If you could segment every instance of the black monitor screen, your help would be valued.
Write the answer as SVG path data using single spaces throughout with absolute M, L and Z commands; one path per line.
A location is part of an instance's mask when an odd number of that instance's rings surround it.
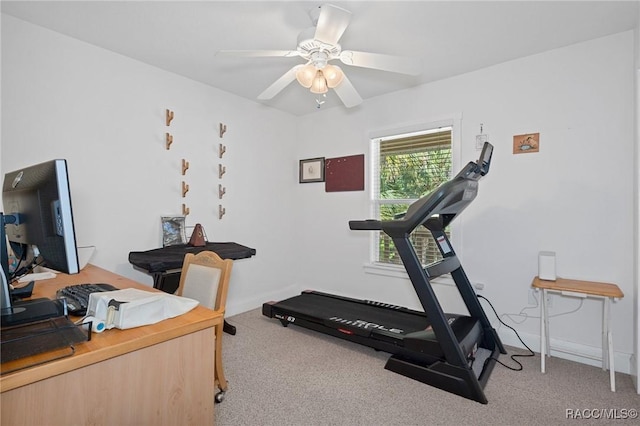
M 4 214 L 13 216 L 13 223 L 4 223 L 7 238 L 13 247 L 32 247 L 35 254 L 39 254 L 44 266 L 59 271 L 71 274 L 77 273 L 79 268 L 67 166 L 66 160 L 52 160 L 46 162 L 7 173 L 4 178 L 2 198 L 3 202 Z

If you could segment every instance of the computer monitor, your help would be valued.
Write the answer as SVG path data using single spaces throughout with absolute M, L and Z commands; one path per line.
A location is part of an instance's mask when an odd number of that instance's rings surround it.
M 32 250 L 35 256 L 34 263 L 68 274 L 79 273 L 79 265 L 74 225 L 67 165 L 66 160 L 56 159 L 7 173 L 4 178 L 2 197 L 4 213 L 0 215 L 2 230 L 0 234 L 0 265 L 6 278 L 1 284 L 8 286 L 15 277 L 15 272 L 10 274 L 7 256 L 7 241 L 18 258 L 24 261 L 27 251 Z M 2 288 L 3 312 L 7 309 L 6 302 L 7 288 Z
M 79 266 L 67 165 L 66 160 L 52 160 L 5 174 L 3 186 L 3 205 L 5 215 L 12 215 L 18 219 L 15 223 L 4 224 L 7 237 L 12 246 L 31 246 L 36 254 L 40 255 L 44 266 L 52 269 L 70 274 L 79 272 Z

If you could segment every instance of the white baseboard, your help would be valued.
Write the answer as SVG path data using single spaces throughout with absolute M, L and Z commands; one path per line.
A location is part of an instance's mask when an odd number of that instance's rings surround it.
M 239 314 L 262 307 L 263 303 L 270 301 L 278 301 L 298 295 L 300 292 L 297 286 L 290 286 L 275 292 L 259 294 L 252 297 L 238 301 L 227 300 L 226 311 L 226 317 Z
M 601 359 L 602 355 L 602 351 L 600 347 L 594 347 L 555 339 L 551 338 L 551 356 L 593 366 L 601 367 L 602 363 Z M 616 372 L 627 374 L 631 374 L 631 362 L 632 354 L 616 352 L 614 343 L 614 367 Z M 513 331 L 502 327 L 498 332 L 500 338 L 503 344 L 525 349 L 522 343 L 518 340 Z M 524 342 L 536 353 L 540 354 L 540 338 L 538 335 L 519 333 Z

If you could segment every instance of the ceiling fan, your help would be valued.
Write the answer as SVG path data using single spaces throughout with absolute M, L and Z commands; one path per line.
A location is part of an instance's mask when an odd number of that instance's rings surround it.
M 258 96 L 259 100 L 267 100 L 272 98 L 295 80 L 315 94 L 323 94 L 332 88 L 347 108 L 353 107 L 363 102 L 361 97 L 340 67 L 329 63 L 337 58 L 345 65 L 368 68 L 410 75 L 418 75 L 421 70 L 420 60 L 413 58 L 348 50 L 343 50 L 338 42 L 349 24 L 351 12 L 332 4 L 325 4 L 309 12 L 314 25 L 300 33 L 296 50 L 223 50 L 216 53 L 220 55 L 252 57 L 302 57 L 307 63 L 295 65 Z

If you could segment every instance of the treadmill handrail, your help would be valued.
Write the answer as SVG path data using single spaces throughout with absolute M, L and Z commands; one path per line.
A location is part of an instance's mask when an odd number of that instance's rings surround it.
M 369 219 L 367 220 L 353 220 L 349 221 L 349 226 L 351 230 L 382 230 L 381 220 Z
M 391 237 L 411 234 L 414 229 L 423 224 L 432 216 L 448 214 L 447 225 L 475 199 L 478 189 L 478 182 L 480 178 L 488 174 L 493 148 L 490 143 L 485 142 L 480 158 L 475 162 L 469 162 L 455 177 L 439 186 L 433 191 L 412 203 L 401 218 L 380 221 L 372 219 L 348 222 L 351 230 L 382 230 Z

